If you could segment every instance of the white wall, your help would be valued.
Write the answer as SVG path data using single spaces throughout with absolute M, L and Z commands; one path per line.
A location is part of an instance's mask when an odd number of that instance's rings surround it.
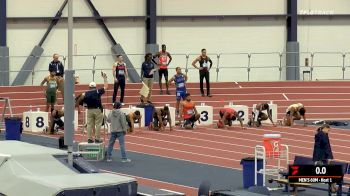
M 286 1 L 282 0 L 224 0 L 161 0 L 157 0 L 157 14 L 160 15 L 224 15 L 236 15 L 259 14 L 282 14 L 286 13 Z
M 301 13 L 302 10 L 319 11 L 331 11 L 335 14 L 350 14 L 350 1 L 346 0 L 298 0 L 298 13 Z
M 158 44 L 167 44 L 169 50 L 174 56 L 172 67 L 186 67 L 186 54 L 190 54 L 188 64 L 200 53 L 201 48 L 206 48 L 214 62 L 214 67 L 218 65 L 216 55 L 220 53 L 219 72 L 220 81 L 247 81 L 247 68 L 238 68 L 248 66 L 248 53 L 253 53 L 250 60 L 251 69 L 250 80 L 278 80 L 280 76 L 278 69 L 280 61 L 278 53 L 285 51 L 286 31 L 284 19 L 268 18 L 227 18 L 223 19 L 168 19 L 158 21 Z M 258 14 L 286 14 L 286 0 L 215 0 L 158 0 L 157 14 L 162 16 L 181 15 L 235 15 Z M 306 52 L 321 51 L 349 51 L 350 44 L 348 19 L 318 19 L 307 18 L 299 20 L 298 38 L 300 43 L 300 51 Z M 89 83 L 92 79 L 91 71 L 81 71 L 93 67 L 92 55 L 101 54 L 111 54 L 111 44 L 96 21 L 89 19 L 75 20 L 74 38 L 75 54 L 79 56 L 74 59 L 74 66 L 83 83 Z M 19 70 L 32 48 L 38 43 L 49 25 L 49 20 L 24 20 L 19 19 L 8 21 L 8 44 L 10 48 L 10 55 L 25 56 L 10 59 L 11 71 Z M 145 41 L 145 22 L 141 20 L 122 20 L 108 19 L 106 24 L 117 42 L 121 43 L 126 52 L 133 55 L 128 55 L 136 67 L 140 66 L 143 59 Z M 64 0 L 34 0 L 30 1 L 12 0 L 8 2 L 8 17 L 50 17 L 55 15 Z M 53 53 L 67 55 L 67 38 L 66 21 L 62 20 L 54 28 L 43 45 L 45 57 L 41 58 L 35 70 L 45 70 L 35 73 L 34 83 L 38 84 L 43 76 L 47 74 L 46 69 Z M 145 16 L 145 0 L 92 0 L 96 7 L 102 16 Z M 344 14 L 350 12 L 350 0 L 299 0 L 298 10 L 333 10 L 335 14 Z M 342 59 L 335 55 L 315 54 L 314 66 L 337 65 L 342 64 Z M 84 0 L 74 0 L 74 16 L 93 16 Z M 336 69 L 330 77 L 328 68 L 315 68 L 314 78 L 325 79 L 336 78 L 342 74 L 341 70 Z M 113 59 L 110 55 L 96 56 L 96 68 L 110 70 Z M 198 81 L 198 75 L 196 70 L 190 70 L 190 81 Z M 305 53 L 300 56 L 301 65 L 309 54 Z M 212 80 L 216 80 L 216 73 L 213 69 L 211 75 Z M 346 63 L 350 67 L 350 58 L 346 58 Z M 67 8 L 62 15 L 67 16 Z M 26 83 L 31 85 L 31 77 Z M 15 74 L 11 74 L 11 80 L 14 79 Z M 258 54 L 269 52 L 271 54 Z M 227 68 L 233 66 L 237 69 Z M 99 79 L 98 73 L 95 78 Z
M 28 1 L 18 0 L 8 0 L 7 3 L 8 13 L 8 17 L 53 17 L 56 13 L 62 4 L 63 4 L 64 0 L 32 0 Z M 144 16 L 146 12 L 145 11 L 145 1 L 141 0 L 92 0 L 92 2 L 96 8 L 102 16 Z M 74 16 L 84 17 L 85 16 L 91 16 L 92 13 L 85 0 L 73 0 L 74 12 Z M 68 4 L 63 12 L 63 16 L 67 16 L 68 8 Z
M 112 45 L 103 31 L 96 22 L 86 21 L 80 21 L 74 24 L 74 36 L 75 54 L 74 65 L 74 69 L 91 69 L 93 65 L 93 55 L 102 54 L 111 54 L 111 47 Z M 47 23 L 39 23 L 35 21 L 31 22 L 27 21 L 25 24 L 21 23 L 20 24 L 10 23 L 8 26 L 8 44 L 11 56 L 25 56 L 23 57 L 14 57 L 10 58 L 11 71 L 21 70 L 20 69 L 28 55 L 44 34 L 48 25 Z M 144 49 L 145 37 L 144 22 L 128 20 L 118 23 L 107 21 L 106 24 L 114 37 L 123 47 L 127 53 L 136 54 L 144 54 Z M 54 28 L 49 35 L 43 45 L 44 50 L 43 57 L 39 61 L 35 68 L 37 70 L 35 76 L 34 84 L 40 83 L 43 76 L 47 74 L 47 68 L 48 64 L 52 59 L 52 53 L 58 53 L 62 55 L 67 55 L 67 37 L 66 22 L 59 22 Z M 110 70 L 114 60 L 110 55 L 106 56 L 97 56 L 96 61 L 96 68 Z M 81 77 L 81 81 L 87 83 L 92 80 L 91 71 L 83 71 L 79 70 L 75 73 Z M 141 62 L 142 58 L 139 56 L 130 56 L 131 60 L 138 66 Z M 11 82 L 14 78 L 16 73 L 10 75 Z M 31 78 L 29 78 L 26 84 L 31 84 Z M 100 75 L 98 72 L 97 76 L 98 80 Z
M 173 53 L 183 53 L 185 52 L 190 54 L 189 63 L 200 54 L 201 48 L 206 48 L 214 62 L 215 68 L 217 65 L 217 59 L 215 54 L 220 53 L 247 53 L 245 54 L 224 54 L 220 55 L 219 67 L 246 67 L 248 64 L 248 53 L 270 52 L 283 51 L 285 46 L 285 22 L 282 20 L 268 20 L 270 19 L 249 21 L 247 20 L 226 19 L 221 21 L 217 20 L 202 20 L 198 21 L 184 20 L 173 20 L 163 21 L 158 24 L 158 43 L 166 43 L 169 51 Z M 220 81 L 243 81 L 247 80 L 247 68 L 241 69 L 222 68 L 219 74 Z M 279 80 L 278 69 L 269 68 L 259 69 L 251 69 L 251 79 L 256 80 Z M 251 66 L 258 67 L 269 65 L 279 65 L 279 60 L 278 55 L 262 55 L 256 54 L 252 56 Z M 175 59 L 171 66 L 176 66 L 185 67 L 186 61 L 185 55 L 179 55 L 179 58 Z M 196 73 L 190 76 L 193 81 L 198 81 L 198 77 L 197 70 L 193 70 L 188 73 Z M 211 75 L 212 79 L 216 79 L 216 74 L 213 69 Z M 261 77 L 261 71 L 268 73 L 263 77 Z

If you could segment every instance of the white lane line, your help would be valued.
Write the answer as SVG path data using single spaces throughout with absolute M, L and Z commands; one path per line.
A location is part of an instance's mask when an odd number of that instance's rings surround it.
M 242 88 L 241 84 L 240 86 L 239 83 L 236 81 L 233 82 L 237 85 L 238 85 L 239 88 Z
M 285 94 L 284 92 L 283 94 L 282 94 L 287 101 L 289 101 L 289 99 Z
M 104 172 L 113 174 L 118 175 L 134 178 L 137 178 L 149 181 L 153 181 L 153 182 L 165 184 L 177 186 L 186 188 L 191 189 L 197 190 L 197 188 L 189 186 L 178 184 L 162 181 L 157 180 L 148 178 L 140 177 L 142 176 L 137 176 L 126 174 L 125 174 L 111 171 L 107 170 L 101 169 L 99 170 Z

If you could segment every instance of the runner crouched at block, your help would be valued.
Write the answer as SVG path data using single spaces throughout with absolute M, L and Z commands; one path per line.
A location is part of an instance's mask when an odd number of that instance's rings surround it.
M 135 127 L 135 122 L 137 122 L 139 126 L 139 130 L 141 130 L 141 120 L 142 116 L 139 110 L 135 110 L 137 111 L 131 112 L 130 113 L 126 115 L 126 120 L 128 124 L 128 128 L 127 132 L 130 133 L 134 133 Z M 123 104 L 119 102 L 115 102 L 115 104 L 121 104 L 121 105 Z
M 191 99 L 191 97 L 189 93 L 186 93 L 185 96 L 185 100 L 181 102 L 180 107 L 180 113 L 179 111 L 180 117 L 180 121 L 183 121 L 183 127 L 186 129 L 193 129 L 194 126 L 196 121 L 199 121 L 200 117 L 200 113 L 199 115 L 196 109 L 195 104 Z
M 272 116 L 269 105 L 268 103 L 260 103 L 255 106 L 255 110 L 254 112 L 255 116 L 254 116 L 249 120 L 248 124 L 249 126 L 256 125 L 258 127 L 262 126 L 261 125 L 261 122 L 269 119 L 273 125 L 274 126 L 276 126 L 272 119 Z M 266 114 L 262 111 L 267 111 L 268 114 Z
M 304 121 L 304 126 L 306 126 L 306 119 L 305 115 L 306 111 L 304 105 L 300 103 L 296 103 L 298 104 L 293 104 L 288 107 L 287 110 L 286 115 L 283 120 L 283 125 L 287 126 L 291 126 L 293 125 L 295 120 L 301 120 L 302 117 Z
M 170 131 L 172 131 L 171 118 L 170 111 L 168 106 L 165 106 L 162 108 L 155 109 L 154 113 L 153 114 L 153 129 L 157 131 L 162 130 L 162 131 L 165 130 L 166 125 L 169 123 Z
M 217 124 L 217 128 L 223 128 L 225 129 L 227 125 L 231 127 L 232 126 L 232 122 L 238 119 L 243 130 L 245 127 L 243 126 L 243 122 L 242 120 L 238 114 L 234 109 L 230 108 L 222 108 L 224 109 L 220 109 L 219 113 L 220 119 L 219 119 Z
M 50 122 L 49 127 L 50 134 L 53 134 L 58 132 L 58 129 L 64 130 L 64 123 L 61 118 L 62 117 L 64 116 L 64 112 L 63 110 L 59 110 L 53 109 L 55 110 L 52 110 L 51 114 L 51 118 Z M 57 124 L 57 128 L 56 126 Z

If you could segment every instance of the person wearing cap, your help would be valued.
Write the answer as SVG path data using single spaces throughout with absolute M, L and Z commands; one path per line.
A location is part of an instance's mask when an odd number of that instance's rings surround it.
M 196 121 L 199 121 L 200 117 L 200 115 L 197 111 L 195 105 L 195 104 L 191 99 L 191 97 L 189 93 L 186 93 L 185 96 L 185 100 L 181 102 L 180 107 L 180 113 L 179 111 L 180 117 L 180 121 L 181 121 L 185 122 L 183 124 L 184 128 L 189 129 L 193 129 Z
M 170 131 L 172 131 L 172 123 L 171 118 L 170 111 L 168 106 L 164 106 L 163 108 L 159 108 L 154 110 L 153 117 L 153 129 L 157 131 L 161 130 L 165 130 L 165 126 L 169 123 Z
M 92 82 L 89 84 L 90 90 L 84 93 L 80 96 L 76 102 L 76 107 L 78 108 L 78 112 L 80 113 L 79 104 L 82 100 L 86 105 L 87 109 L 87 125 L 88 139 L 88 143 L 93 143 L 94 141 L 92 137 L 92 131 L 94 126 L 96 126 L 95 133 L 95 143 L 101 143 L 100 136 L 100 132 L 103 120 L 103 109 L 102 104 L 101 97 L 105 92 L 108 88 L 108 84 L 107 77 L 105 73 L 102 73 L 102 77 L 104 78 L 104 87 L 102 88 L 97 89 L 96 87 L 96 83 Z
M 55 54 L 57 53 L 53 54 L 53 60 L 50 62 L 49 67 L 49 72 L 55 72 L 55 75 L 58 79 L 58 89 L 61 93 L 63 101 L 64 99 L 64 66 L 60 60 L 59 62 L 59 54 Z
M 153 60 L 156 58 L 158 58 L 158 64 L 159 82 L 160 92 L 161 96 L 163 94 L 162 83 L 162 76 L 164 75 L 166 87 L 166 92 L 169 96 L 170 95 L 168 81 L 168 67 L 172 60 L 172 58 L 169 52 L 167 51 L 166 50 L 166 46 L 164 43 L 162 46 L 162 50 L 159 52 L 154 56 L 153 55 Z M 168 59 L 169 57 L 169 61 Z
M 107 151 L 107 162 L 111 162 L 112 160 L 112 153 L 113 149 L 116 139 L 118 139 L 119 143 L 122 161 L 123 162 L 130 162 L 131 160 L 127 158 L 126 154 L 125 145 L 125 135 L 127 131 L 127 123 L 125 114 L 119 109 L 123 106 L 120 102 L 115 102 L 113 105 L 113 109 L 111 113 L 108 115 L 107 120 L 108 123 L 111 123 L 111 132 L 108 146 Z

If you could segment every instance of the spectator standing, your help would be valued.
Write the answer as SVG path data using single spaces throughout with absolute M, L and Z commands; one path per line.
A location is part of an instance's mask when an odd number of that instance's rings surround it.
M 158 58 L 158 64 L 159 82 L 160 92 L 161 96 L 163 94 L 162 83 L 162 76 L 164 75 L 166 87 L 166 92 L 169 96 L 170 95 L 168 81 L 168 67 L 170 64 L 172 60 L 172 58 L 169 52 L 167 51 L 166 50 L 166 46 L 164 43 L 162 46 L 162 50 L 156 54 L 153 58 Z
M 120 102 L 115 102 L 113 105 L 113 111 L 108 115 L 107 122 L 111 123 L 111 133 L 107 151 L 107 162 L 111 162 L 112 160 L 111 158 L 114 144 L 116 139 L 118 139 L 120 147 L 122 162 L 131 162 L 131 160 L 127 158 L 126 154 L 125 145 L 125 137 L 127 130 L 127 124 L 125 114 L 120 110 L 121 106 L 122 106 Z
M 121 55 L 117 55 L 117 61 L 113 66 L 114 85 L 114 90 L 112 99 L 112 103 L 114 103 L 116 100 L 117 93 L 120 86 L 121 91 L 120 100 L 121 104 L 124 105 L 124 97 L 126 81 L 128 81 L 128 73 L 126 65 L 123 60 L 123 56 Z
M 205 96 L 203 86 L 203 79 L 205 79 L 206 83 L 207 95 L 208 97 L 212 97 L 212 95 L 210 93 L 210 79 L 209 81 L 210 72 L 209 72 L 212 67 L 212 60 L 207 56 L 206 49 L 202 49 L 201 52 L 202 54 L 198 57 L 192 62 L 192 66 L 199 70 L 200 80 L 200 91 L 203 98 Z M 199 62 L 199 67 L 195 64 L 198 62 Z
M 49 67 L 49 72 L 55 72 L 55 74 L 58 79 L 58 89 L 61 93 L 63 101 L 64 99 L 64 66 L 59 59 L 59 54 L 54 54 L 53 56 L 53 60 L 50 62 Z

